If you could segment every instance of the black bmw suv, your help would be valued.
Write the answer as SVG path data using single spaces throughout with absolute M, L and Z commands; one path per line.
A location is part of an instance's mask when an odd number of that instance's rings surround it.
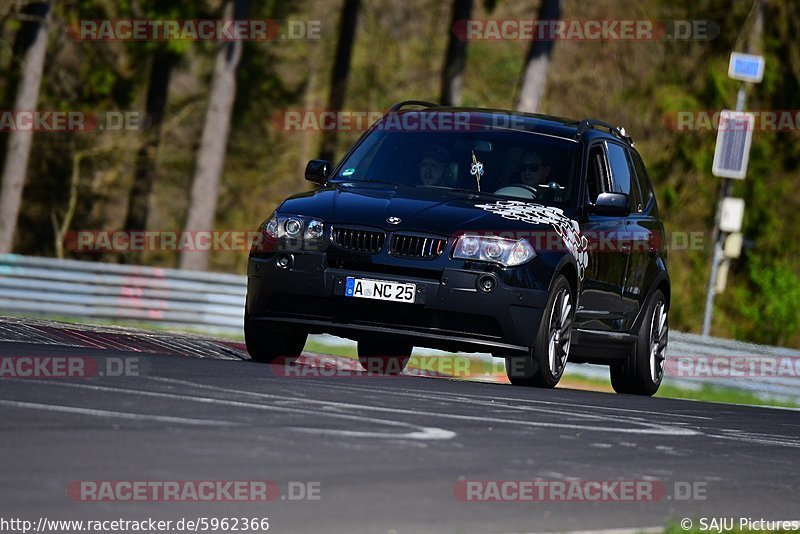
M 335 167 L 328 161 L 309 161 L 305 175 L 317 188 L 288 198 L 260 225 L 261 240 L 250 253 L 244 330 L 248 351 L 254 360 L 267 362 L 299 356 L 309 333 L 328 333 L 357 340 L 359 358 L 366 369 L 390 373 L 401 372 L 415 345 L 447 350 L 488 352 L 505 359 L 508 378 L 515 385 L 555 387 L 567 362 L 608 364 L 613 387 L 617 392 L 653 395 L 662 381 L 668 333 L 670 290 L 663 225 L 645 165 L 624 130 L 593 119 L 578 121 L 540 115 L 481 109 L 449 108 L 413 101 L 398 104 L 367 130 Z

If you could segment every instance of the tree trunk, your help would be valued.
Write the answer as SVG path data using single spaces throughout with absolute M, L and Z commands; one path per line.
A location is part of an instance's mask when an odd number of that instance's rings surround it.
M 222 44 L 217 54 L 212 85 L 209 97 L 209 103 L 197 158 L 197 164 L 191 193 L 189 209 L 185 231 L 212 231 L 219 192 L 219 183 L 223 168 L 229 134 L 231 118 L 236 92 L 236 72 L 242 53 L 242 41 L 231 41 Z M 181 251 L 180 269 L 206 270 L 208 265 L 209 251 Z M 229 0 L 225 7 L 224 18 L 240 20 L 246 17 L 248 5 L 248 0 Z
M 339 28 L 339 36 L 337 46 L 336 56 L 331 83 L 327 111 L 339 112 L 342 108 L 345 100 L 347 82 L 349 75 L 353 44 L 354 44 L 360 0 L 344 0 Z M 321 153 L 321 159 L 333 160 L 336 150 L 336 132 L 324 132 Z
M 315 92 L 317 87 L 318 75 L 316 69 L 319 62 L 315 60 L 318 54 L 314 54 L 315 57 L 310 61 L 310 66 L 307 83 L 303 100 L 303 108 L 306 110 L 313 110 L 317 101 L 315 97 Z M 298 176 L 303 176 L 305 168 L 309 159 L 311 159 L 310 153 L 316 145 L 311 143 L 317 142 L 314 132 L 304 132 L 300 139 L 299 148 L 300 156 L 299 154 L 297 172 Z
M 149 210 L 149 198 L 156 176 L 156 159 L 160 138 L 160 132 L 166 108 L 171 71 L 176 59 L 175 55 L 164 48 L 155 53 L 152 60 L 146 103 L 147 128 L 144 141 L 137 154 L 134 183 L 129 198 L 129 204 L 125 227 L 129 231 L 140 231 L 146 228 Z
M 520 111 L 534 113 L 538 112 L 545 88 L 547 76 L 554 44 L 554 40 L 533 40 L 528 50 L 521 85 L 516 104 L 516 109 Z M 538 20 L 547 21 L 560 19 L 562 10 L 562 0 L 542 0 L 539 11 Z
M 442 71 L 440 98 L 441 104 L 445 106 L 456 106 L 460 104 L 463 84 L 463 75 L 466 63 L 467 47 L 467 42 L 457 38 L 451 28 L 460 20 L 469 19 L 471 15 L 473 0 L 453 0 L 452 9 L 452 18 L 450 27 L 449 40 L 445 61 Z
M 758 0 L 754 6 L 755 11 L 755 19 L 751 30 L 749 36 L 747 48 L 747 53 L 756 55 L 760 55 L 763 50 L 763 40 L 766 0 Z
M 37 106 L 47 46 L 48 29 L 50 25 L 51 11 L 49 2 L 36 2 L 25 6 L 21 13 L 35 19 L 24 21 L 20 29 L 18 42 L 23 74 L 17 87 L 14 110 L 34 111 Z M 33 131 L 13 131 L 9 135 L 2 175 L 2 186 L 0 186 L 0 253 L 10 253 L 12 249 L 26 175 L 33 137 Z

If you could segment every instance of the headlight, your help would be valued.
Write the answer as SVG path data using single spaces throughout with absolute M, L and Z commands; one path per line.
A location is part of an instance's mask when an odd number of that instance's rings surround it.
M 303 225 L 302 221 L 296 218 L 290 218 L 285 221 L 284 226 L 287 236 L 291 237 L 295 237 L 299 235 L 302 231 Z
M 279 237 L 279 224 L 278 219 L 276 214 L 273 214 L 267 223 L 264 227 L 264 233 L 271 238 L 276 239 Z
M 324 234 L 324 224 L 321 220 L 315 219 L 311 219 L 308 223 L 305 235 L 305 239 L 321 239 Z
M 296 242 L 307 241 L 318 241 L 324 237 L 324 222 L 319 219 L 301 216 L 291 215 L 283 215 L 273 214 L 264 226 L 263 233 L 268 237 L 274 240 L 281 239 L 291 240 Z
M 499 260 L 503 252 L 503 248 L 501 244 L 496 241 L 489 241 L 484 244 L 484 252 L 487 257 L 493 260 Z
M 455 257 L 473 258 L 480 248 L 480 242 L 478 238 L 468 236 L 464 236 L 459 240 L 459 244 L 456 248 L 457 252 Z
M 521 239 L 517 240 L 490 236 L 485 237 L 469 235 L 463 235 L 457 240 L 453 254 L 454 258 L 493 262 L 499 263 L 505 266 L 515 266 L 523 264 L 534 258 L 536 254 L 533 248 L 527 240 Z

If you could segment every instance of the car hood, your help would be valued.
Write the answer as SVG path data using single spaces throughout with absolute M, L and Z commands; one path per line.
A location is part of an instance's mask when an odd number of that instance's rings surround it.
M 528 201 L 504 200 L 493 195 L 429 188 L 394 187 L 383 184 L 351 184 L 323 187 L 311 192 L 296 195 L 286 200 L 279 209 L 281 213 L 318 217 L 327 223 L 372 226 L 390 230 L 412 231 L 448 235 L 462 231 L 491 231 L 513 229 L 535 230 L 553 227 L 551 220 L 536 218 L 521 219 L 507 210 L 515 206 L 547 212 L 562 212 L 556 208 L 550 208 Z M 400 223 L 388 224 L 388 218 L 400 218 Z

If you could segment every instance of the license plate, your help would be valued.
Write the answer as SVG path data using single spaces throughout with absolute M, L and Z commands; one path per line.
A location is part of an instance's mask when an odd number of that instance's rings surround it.
M 401 283 L 377 280 L 366 279 L 351 277 L 347 277 L 346 282 L 345 293 L 345 297 L 363 298 L 408 303 L 415 303 L 416 284 L 410 283 Z

